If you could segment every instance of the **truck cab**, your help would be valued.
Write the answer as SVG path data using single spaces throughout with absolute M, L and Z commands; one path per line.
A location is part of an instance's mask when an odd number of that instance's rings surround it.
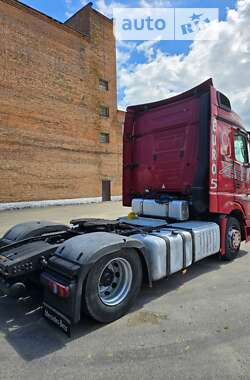
M 229 215 L 233 215 L 239 219 L 244 226 L 245 237 L 248 241 L 250 216 L 250 180 L 249 176 L 250 172 L 249 159 L 249 136 L 238 115 L 231 110 L 231 105 L 229 99 L 224 95 L 212 88 L 211 95 L 212 115 L 211 113 L 210 148 L 210 177 L 209 196 L 210 212 Z
M 221 225 L 222 256 L 225 252 L 224 244 L 227 220 L 232 217 L 238 220 L 240 227 L 241 239 L 249 240 L 250 215 L 249 140 L 248 134 L 239 116 L 232 110 L 230 100 L 213 86 L 213 80 L 209 80 L 186 92 L 172 98 L 153 103 L 129 107 L 126 115 L 124 131 L 123 205 L 131 206 L 134 199 L 155 199 L 161 202 L 180 199 L 188 201 L 191 219 L 210 220 L 216 221 Z

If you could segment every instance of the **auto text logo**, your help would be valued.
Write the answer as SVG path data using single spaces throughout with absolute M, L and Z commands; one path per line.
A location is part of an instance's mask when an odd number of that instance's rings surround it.
M 215 38 L 213 34 L 205 32 L 207 25 L 219 20 L 219 8 L 113 8 L 114 26 L 114 32 L 117 40 L 198 40 L 210 40 Z M 203 33 L 199 33 L 203 30 Z

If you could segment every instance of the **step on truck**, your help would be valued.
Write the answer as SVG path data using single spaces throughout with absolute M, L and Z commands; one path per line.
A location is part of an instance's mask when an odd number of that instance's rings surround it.
M 229 99 L 215 88 L 211 79 L 190 90 L 169 99 L 149 104 L 127 107 L 124 130 L 123 177 L 123 205 L 132 207 L 132 212 L 126 217 L 121 217 L 116 220 L 88 219 L 73 220 L 67 225 L 43 221 L 35 221 L 14 226 L 0 239 L 0 289 L 4 294 L 18 298 L 24 294 L 28 283 L 42 285 L 44 290 L 43 315 L 60 327 L 65 333 L 70 334 L 71 326 L 79 322 L 84 313 L 101 323 L 109 323 L 123 316 L 135 302 L 143 282 L 151 286 L 155 282 L 187 268 L 197 261 L 214 254 L 224 260 L 233 260 L 238 254 L 241 242 L 249 240 L 250 224 L 249 136 L 240 119 L 232 110 Z

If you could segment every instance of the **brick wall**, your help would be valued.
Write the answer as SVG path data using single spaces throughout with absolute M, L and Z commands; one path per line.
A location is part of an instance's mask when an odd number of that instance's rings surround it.
M 112 22 L 92 9 L 88 6 L 76 15 L 76 24 L 81 26 L 80 17 L 86 26 L 82 29 L 74 25 L 74 18 L 64 25 L 59 23 L 12 0 L 0 0 L 0 202 L 89 197 L 101 196 L 101 184 L 103 179 L 111 180 L 112 195 L 121 195 L 122 114 L 117 113 L 115 45 Z M 99 106 L 109 106 L 109 118 L 99 116 Z M 104 91 L 99 88 L 99 78 L 109 81 L 109 91 Z M 100 133 L 108 133 L 110 137 L 110 144 L 100 144 Z

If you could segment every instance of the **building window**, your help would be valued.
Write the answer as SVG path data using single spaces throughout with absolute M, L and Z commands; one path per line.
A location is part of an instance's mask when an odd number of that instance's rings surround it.
M 101 90 L 108 91 L 109 89 L 109 85 L 108 81 L 101 79 L 99 79 L 99 87 Z
M 107 133 L 101 133 L 100 136 L 100 142 L 103 144 L 109 144 L 110 140 L 110 135 Z
M 109 117 L 109 108 L 105 106 L 100 106 L 99 113 L 99 115 L 105 117 Z

